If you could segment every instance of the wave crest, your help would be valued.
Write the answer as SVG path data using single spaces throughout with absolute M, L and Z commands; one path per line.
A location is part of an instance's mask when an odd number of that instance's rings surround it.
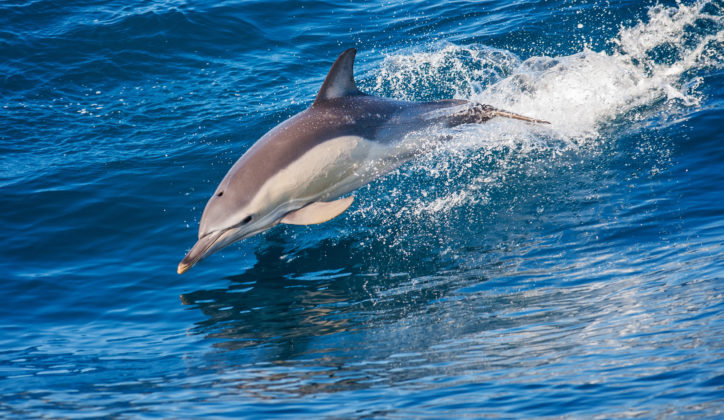
M 616 36 L 609 40 L 610 51 L 594 51 L 588 48 L 571 55 L 553 57 L 539 56 L 523 60 L 512 53 L 479 45 L 463 46 L 447 44 L 424 51 L 387 55 L 372 83 L 377 94 L 412 100 L 435 99 L 452 96 L 487 104 L 551 122 L 551 126 L 540 126 L 497 119 L 483 125 L 469 125 L 455 130 L 454 140 L 443 145 L 433 153 L 416 161 L 396 178 L 411 178 L 424 185 L 426 192 L 414 198 L 393 185 L 385 196 L 375 199 L 393 202 L 360 209 L 368 217 L 379 213 L 396 220 L 407 217 L 409 222 L 437 222 L 457 208 L 489 207 L 495 205 L 490 198 L 504 190 L 509 194 L 523 194 L 527 187 L 519 185 L 527 172 L 557 172 L 556 165 L 567 166 L 572 162 L 559 158 L 569 150 L 581 152 L 573 160 L 592 158 L 600 144 L 614 142 L 619 135 L 678 115 L 699 104 L 701 97 L 699 90 L 706 71 L 721 68 L 723 63 L 722 44 L 724 29 L 721 6 L 717 2 L 701 1 L 692 5 L 656 6 L 649 10 L 647 19 L 629 27 L 621 27 Z M 542 185 L 541 190 L 555 187 Z

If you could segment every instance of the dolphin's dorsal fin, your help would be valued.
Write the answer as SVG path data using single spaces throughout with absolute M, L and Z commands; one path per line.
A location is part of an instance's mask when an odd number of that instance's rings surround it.
M 287 214 L 281 221 L 281 223 L 299 225 L 319 224 L 330 220 L 336 217 L 345 211 L 352 203 L 355 197 L 351 196 L 330 202 L 314 202 L 300 209 Z
M 315 100 L 315 104 L 328 99 L 362 94 L 357 88 L 354 79 L 353 71 L 356 49 L 350 48 L 343 52 L 337 59 L 332 66 Z

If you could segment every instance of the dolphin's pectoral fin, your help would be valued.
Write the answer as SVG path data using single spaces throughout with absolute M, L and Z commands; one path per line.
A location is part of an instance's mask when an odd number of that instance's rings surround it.
M 548 121 L 540 120 L 532 118 L 506 111 L 497 109 L 489 105 L 479 104 L 476 103 L 463 111 L 449 116 L 447 119 L 448 126 L 452 127 L 464 124 L 477 123 L 483 123 L 495 117 L 502 117 L 520 120 L 533 123 L 550 124 Z
M 281 221 L 281 223 L 296 225 L 306 225 L 323 223 L 336 217 L 345 211 L 352 204 L 354 197 L 351 196 L 330 202 L 314 202 L 300 209 L 287 214 Z

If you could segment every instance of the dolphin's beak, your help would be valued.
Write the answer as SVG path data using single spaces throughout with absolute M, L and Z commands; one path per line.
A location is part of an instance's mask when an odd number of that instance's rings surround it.
M 179 264 L 177 270 L 177 274 L 182 274 L 187 271 L 200 260 L 213 252 L 212 246 L 223 236 L 224 231 L 216 231 L 208 234 L 200 238 L 194 245 L 184 258 Z

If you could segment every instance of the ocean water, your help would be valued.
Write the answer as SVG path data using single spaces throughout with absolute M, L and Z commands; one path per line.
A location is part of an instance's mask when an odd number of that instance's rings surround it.
M 337 418 L 574 417 L 715 418 L 724 416 L 724 5 L 723 1 L 557 1 L 403 2 L 140 1 L 56 2 L 37 0 L 0 3 L 0 298 L 0 417 L 140 417 Z M 269 128 L 309 106 L 336 55 L 348 47 L 358 48 L 356 75 L 360 89 L 376 95 L 415 100 L 466 98 L 550 121 L 550 127 L 498 120 L 449 130 L 449 141 L 358 191 L 351 210 L 325 225 L 281 226 L 212 255 L 181 277 L 175 267 L 195 240 L 202 207 L 232 163 Z

